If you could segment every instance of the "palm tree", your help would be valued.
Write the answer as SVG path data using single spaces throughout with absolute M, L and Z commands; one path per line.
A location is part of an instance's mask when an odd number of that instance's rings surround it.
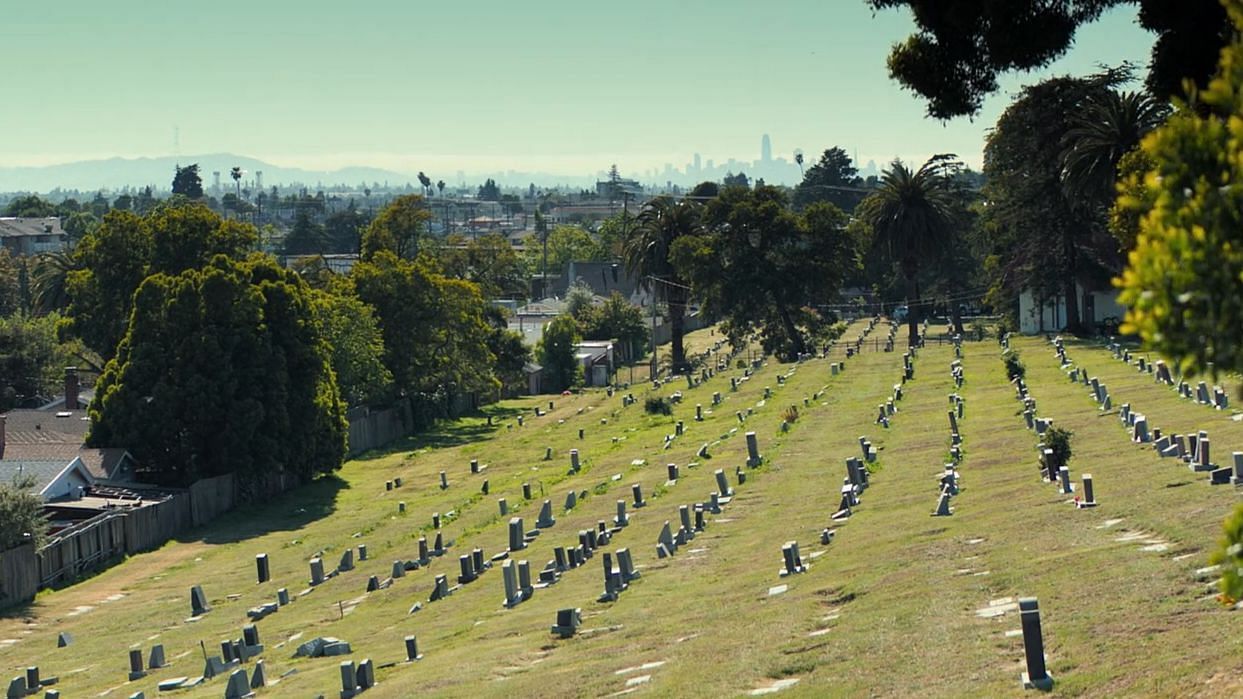
M 623 233 L 622 256 L 627 272 L 638 279 L 641 286 L 667 304 L 671 331 L 673 372 L 677 373 L 686 369 L 687 365 L 683 343 L 684 319 L 688 297 L 688 288 L 672 265 L 669 258 L 671 246 L 678 237 L 696 234 L 700 227 L 700 206 L 691 200 L 675 200 L 667 196 L 660 196 L 649 201 L 634 220 L 634 225 Z
M 54 251 L 40 254 L 34 262 L 32 273 L 32 300 L 35 313 L 41 315 L 67 308 L 69 304 L 66 282 L 69 273 L 82 267 L 68 251 Z
M 1062 166 L 1060 176 L 1067 198 L 1074 203 L 1091 208 L 1108 207 L 1116 197 L 1115 188 L 1118 164 L 1125 155 L 1136 148 L 1145 135 L 1166 121 L 1170 112 L 1169 106 L 1141 93 L 1108 91 L 1091 95 L 1073 121 L 1063 140 Z
M 905 281 L 908 313 L 909 345 L 917 345 L 920 314 L 918 278 L 920 260 L 935 257 L 953 232 L 957 218 L 958 192 L 952 176 L 960 165 L 955 155 L 935 155 L 914 172 L 897 159 L 882 174 L 879 187 L 860 204 L 857 213 L 874 231 L 874 244 L 883 248 L 890 258 L 898 262 Z

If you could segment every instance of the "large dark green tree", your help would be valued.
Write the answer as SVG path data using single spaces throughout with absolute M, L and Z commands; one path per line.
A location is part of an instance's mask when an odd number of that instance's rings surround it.
M 86 235 L 73 252 L 74 268 L 66 273 L 65 282 L 73 331 L 92 349 L 105 359 L 112 357 L 125 330 L 135 291 L 146 277 L 158 273 L 175 274 L 204 265 L 217 254 L 240 260 L 256 247 L 259 234 L 251 225 L 222 219 L 204 205 L 182 201 L 163 204 L 145 217 L 126 211 L 112 211 L 105 218 L 103 224 Z
M 672 262 L 700 300 L 705 313 L 724 319 L 725 332 L 735 344 L 752 332 L 759 332 L 765 349 L 790 359 L 810 350 L 809 338 L 817 335 L 833 318 L 820 308 L 835 302 L 845 273 L 857 264 L 857 254 L 846 228 L 848 217 L 833 205 L 817 201 L 798 214 L 790 210 L 783 190 L 769 186 L 758 186 L 753 190 L 728 186 L 707 204 L 699 231 L 679 238 L 672 244 Z
M 684 348 L 685 318 L 689 296 L 689 286 L 671 259 L 671 250 L 676 241 L 683 237 L 695 235 L 701 230 L 701 204 L 689 199 L 676 200 L 666 196 L 651 199 L 639 214 L 628 232 L 622 248 L 624 264 L 628 273 L 639 281 L 640 285 L 665 303 L 668 313 L 671 335 L 672 370 L 676 373 L 685 371 L 688 366 Z
M 285 471 L 306 478 L 338 468 L 345 454 L 346 427 L 343 407 L 331 368 L 329 349 L 315 320 L 308 288 L 296 273 L 279 268 L 270 257 L 256 256 L 240 263 L 221 255 L 202 268 L 149 276 L 134 294 L 134 309 L 124 338 L 100 378 L 90 409 L 92 423 L 87 443 L 95 447 L 126 446 L 159 482 L 183 485 L 202 478 L 235 472 L 245 483 L 263 482 Z
M 822 201 L 831 203 L 847 213 L 852 212 L 864 195 L 863 187 L 864 183 L 850 156 L 841 147 L 833 147 L 824 151 L 819 161 L 807 169 L 801 182 L 796 186 L 793 196 L 793 205 L 800 209 L 813 202 Z
M 203 195 L 202 183 L 199 171 L 199 165 L 195 163 L 184 167 L 176 166 L 175 174 L 171 187 L 173 195 L 181 195 L 191 199 L 201 199 Z
M 1149 92 L 1160 100 L 1182 93 L 1184 78 L 1203 88 L 1213 73 L 1219 51 L 1233 34 L 1220 0 L 1060 0 L 866 0 L 873 9 L 909 8 L 918 31 L 894 46 L 888 59 L 889 74 L 904 86 L 928 100 L 928 115 L 939 119 L 978 114 L 984 98 L 998 89 L 998 76 L 1007 72 L 1028 71 L 1046 66 L 1070 50 L 1078 28 L 1097 19 L 1107 9 L 1126 4 L 1138 4 L 1139 25 L 1157 34 L 1147 79 Z
M 1121 264 L 1117 243 L 1107 232 L 1103 211 L 1082 205 L 1077 192 L 1067 189 L 1063 175 L 1067 162 L 1063 156 L 1070 134 L 1082 125 L 1078 121 L 1089 105 L 1108 99 L 1109 92 L 1128 77 L 1128 71 L 1111 70 L 1084 78 L 1056 77 L 1025 88 L 1001 117 L 986 141 L 984 157 L 985 201 L 981 223 L 990 231 L 992 261 L 989 266 L 994 300 L 1013 299 L 1026 290 L 1040 304 L 1059 297 L 1066 302 L 1065 326 L 1075 332 L 1083 330 L 1077 284 L 1089 287 L 1104 285 Z
M 396 390 L 402 393 L 441 397 L 494 390 L 498 385 L 492 371 L 493 356 L 487 346 L 489 329 L 484 316 L 484 302 L 476 285 L 465 281 L 449 279 L 435 271 L 426 259 L 404 260 L 385 249 L 353 268 L 352 277 L 359 298 L 374 309 L 384 338 L 384 363 L 392 374 Z
M 420 241 L 426 234 L 427 225 L 433 216 L 424 199 L 421 195 L 410 194 L 397 197 L 384 207 L 363 233 L 361 246 L 363 259 L 370 259 L 383 250 L 389 252 L 400 258 L 412 259 L 418 255 L 421 249 Z
M 882 249 L 890 260 L 896 262 L 906 283 L 906 297 L 908 309 L 908 341 L 912 346 L 918 342 L 918 324 L 923 314 L 918 281 L 921 261 L 935 257 L 950 240 L 960 222 L 960 206 L 962 201 L 953 176 L 959 163 L 952 155 L 938 155 L 928 160 L 917 171 L 896 160 L 882 174 L 879 187 L 860 204 L 858 215 L 872 230 L 874 244 Z

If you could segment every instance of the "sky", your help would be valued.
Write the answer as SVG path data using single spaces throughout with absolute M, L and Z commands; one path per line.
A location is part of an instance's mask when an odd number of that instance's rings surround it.
M 624 174 L 672 164 L 680 168 L 697 152 L 717 161 L 758 159 L 761 134 L 771 134 L 774 155 L 789 158 L 797 147 L 811 156 L 838 144 L 865 162 L 919 161 L 934 153 L 953 152 L 978 168 L 985 134 L 1020 86 L 1046 75 L 1090 73 L 1097 63 L 1147 62 L 1153 37 L 1135 25 L 1135 7 L 1127 4 L 1079 32 L 1073 51 L 1044 72 L 1008 77 L 978 117 L 943 123 L 926 117 L 924 103 L 889 79 L 884 62 L 891 46 L 912 29 L 908 10 L 873 13 L 863 0 L 633 0 L 623 3 L 493 0 L 372 0 L 365 2 L 217 0 L 213 3 L 59 0 L 4 3 L 0 42 L 4 104 L 0 111 L 0 166 L 39 165 L 85 159 L 232 152 L 287 166 L 323 169 L 360 165 L 427 173 L 516 169 L 564 174 L 595 173 L 616 162 Z

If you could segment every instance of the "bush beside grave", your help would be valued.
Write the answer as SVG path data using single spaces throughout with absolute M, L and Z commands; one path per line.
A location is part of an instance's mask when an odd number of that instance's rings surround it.
M 646 399 L 645 404 L 645 412 L 649 414 L 672 415 L 672 407 L 671 403 L 667 398 L 656 396 L 651 396 Z

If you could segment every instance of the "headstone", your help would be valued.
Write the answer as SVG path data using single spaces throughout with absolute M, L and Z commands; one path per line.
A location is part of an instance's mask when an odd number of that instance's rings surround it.
M 526 548 L 524 523 L 522 518 L 518 517 L 514 517 L 509 520 L 508 530 L 509 542 L 508 550 L 512 552 L 520 551 Z
M 628 525 L 628 516 L 626 510 L 626 503 L 624 499 L 617 499 L 616 504 L 617 513 L 613 519 L 615 525 L 619 527 L 624 527 Z
M 540 529 L 549 528 L 555 525 L 556 521 L 552 514 L 551 500 L 545 499 L 542 506 L 535 526 Z
M 528 500 L 532 499 L 532 492 L 531 487 L 529 483 L 522 483 L 523 499 Z
M 1236 486 L 1243 485 L 1243 452 L 1232 452 L 1233 468 L 1234 472 L 1231 478 L 1231 483 Z
M 211 610 L 201 586 L 196 585 L 191 588 L 191 595 L 192 617 L 202 616 Z
M 357 546 L 358 552 L 358 559 L 361 561 L 366 561 L 368 555 L 367 544 L 360 544 Z
M 757 467 L 762 463 L 762 459 L 759 453 L 756 432 L 746 432 L 745 436 L 748 453 L 747 467 Z
M 252 696 L 250 684 L 245 668 L 236 668 L 230 675 L 225 690 L 225 699 L 242 699 L 246 697 Z
M 447 489 L 449 486 L 446 472 L 442 470 L 439 472 L 440 480 L 440 488 L 443 490 Z
M 505 498 L 499 498 L 498 501 L 498 506 L 500 511 L 500 515 L 503 516 L 508 515 L 508 507 L 507 502 Z
M 952 509 L 949 504 L 951 495 L 950 494 L 950 488 L 944 488 L 941 492 L 938 502 L 937 509 L 934 511 L 933 516 L 948 516 L 952 515 Z
M 380 589 L 380 584 L 378 576 L 374 575 L 370 575 L 368 581 L 366 588 L 366 592 L 372 592 L 376 591 Z
M 281 588 L 277 590 L 278 604 L 280 606 L 284 606 L 288 605 L 290 601 L 289 594 L 287 588 Z
M 447 597 L 450 593 L 447 581 L 447 576 L 443 574 L 435 575 L 435 581 L 433 590 L 430 597 L 429 601 L 433 602 Z
M 577 495 L 576 491 L 571 490 L 566 497 L 564 510 L 568 512 L 574 508 L 577 504 Z
M 342 661 L 339 666 L 341 682 L 342 688 L 340 694 L 341 699 L 350 699 L 356 695 L 358 690 L 358 685 L 356 671 L 354 661 Z
M 556 624 L 551 627 L 551 632 L 562 638 L 568 638 L 574 635 L 581 624 L 581 609 L 575 608 L 568 608 L 557 611 Z
M 392 563 L 391 573 L 390 577 L 394 580 L 404 577 L 405 571 L 405 566 L 402 560 L 397 560 Z
M 62 648 L 66 647 L 72 644 L 73 638 L 71 634 L 67 632 L 58 632 L 57 647 Z M 1238 460 L 1236 457 L 1236 464 Z
M 576 473 L 580 470 L 580 466 L 579 453 L 577 449 L 570 449 L 570 458 L 571 472 Z
M 256 662 L 252 674 L 250 685 L 250 689 L 260 689 L 266 687 L 265 661 L 261 659 Z
M 131 682 L 143 677 L 147 674 L 144 669 L 142 653 L 142 649 L 133 649 L 129 651 L 129 659 L 130 671 L 128 677 Z
M 354 566 L 353 548 L 347 548 L 342 554 L 338 567 L 338 572 L 345 572 L 353 570 Z
M 1085 473 L 1082 476 L 1082 481 L 1083 489 L 1082 498 L 1076 501 L 1077 507 L 1082 508 L 1096 507 L 1097 503 L 1094 498 L 1093 478 L 1091 474 Z
M 1069 469 L 1066 465 L 1059 468 L 1059 480 L 1060 492 L 1064 495 L 1070 495 L 1073 491 L 1073 484 L 1070 482 Z
M 728 497 L 732 497 L 734 491 L 729 485 L 726 475 L 722 469 L 717 469 L 714 473 L 719 494 Z
M 679 517 L 682 528 L 686 533 L 686 537 L 688 540 L 694 538 L 694 534 L 693 525 L 691 519 L 691 514 L 689 506 L 685 505 L 679 505 Z
M 267 553 L 256 555 L 257 582 L 261 584 L 267 582 L 270 578 L 269 560 Z
M 519 560 L 517 564 L 518 580 L 518 585 L 524 600 L 529 599 L 532 595 L 534 590 L 531 581 L 529 561 L 525 560 Z
M 789 541 L 783 545 L 782 551 L 784 562 L 784 567 L 779 573 L 781 577 L 806 572 L 806 567 L 803 563 L 800 556 L 797 541 Z
M 637 509 L 644 507 L 646 503 L 643 497 L 640 484 L 632 484 L 632 491 L 633 501 L 632 506 Z
M 155 644 L 152 648 L 148 658 L 148 669 L 154 670 L 162 668 L 167 665 L 164 648 L 163 644 Z
M 1053 679 L 1047 672 L 1045 661 L 1038 603 L 1036 598 L 1027 597 L 1019 599 L 1019 607 L 1027 671 L 1020 676 L 1024 688 L 1036 688 L 1048 692 L 1053 687 Z
M 419 555 L 418 562 L 421 564 L 427 564 L 430 560 L 430 554 L 427 541 L 426 536 L 420 536 L 418 543 Z
M 504 592 L 505 596 L 503 602 L 503 607 L 510 608 L 516 606 L 523 601 L 518 585 L 517 578 L 512 559 L 503 561 L 501 568 L 502 573 Z
M 669 463 L 667 466 L 668 482 L 677 482 L 679 474 L 679 470 L 677 465 L 673 463 Z

